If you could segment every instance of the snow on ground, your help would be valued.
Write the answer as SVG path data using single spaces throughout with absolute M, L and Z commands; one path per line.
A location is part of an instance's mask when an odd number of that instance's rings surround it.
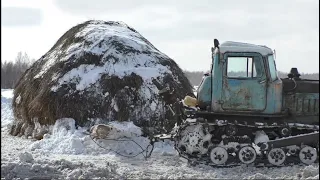
M 156 143 L 154 151 L 151 157 L 146 160 L 141 155 L 134 158 L 128 158 L 117 155 L 111 151 L 101 148 L 96 144 L 92 140 L 86 133 L 86 129 L 82 128 L 75 129 L 74 119 L 60 119 L 53 127 L 53 131 L 51 135 L 46 135 L 43 140 L 37 141 L 21 137 L 14 137 L 9 135 L 7 126 L 13 119 L 11 105 L 13 90 L 1 90 L 1 178 L 11 179 L 15 178 L 62 179 L 140 179 L 144 178 L 159 179 L 179 179 L 183 178 L 194 179 L 319 179 L 319 165 L 283 167 L 275 168 L 258 168 L 242 166 L 231 168 L 213 168 L 209 166 L 201 165 L 194 167 L 188 165 L 185 160 L 181 159 L 173 149 L 173 142 L 168 141 Z M 112 125 L 116 126 L 120 131 L 114 134 L 118 137 L 130 137 L 144 148 L 146 147 L 149 141 L 148 139 L 140 136 L 141 132 L 139 128 L 130 123 L 117 123 L 113 122 Z M 131 142 L 119 142 L 109 141 L 107 142 L 96 142 L 100 145 L 106 148 L 115 150 L 124 155 L 132 156 L 141 151 L 140 147 Z

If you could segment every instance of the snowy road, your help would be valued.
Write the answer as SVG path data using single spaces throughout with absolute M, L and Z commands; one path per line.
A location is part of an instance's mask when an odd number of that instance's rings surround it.
M 133 158 L 128 158 L 122 157 L 99 147 L 86 135 L 82 133 L 84 129 L 75 129 L 73 121 L 69 119 L 62 123 L 56 124 L 53 128 L 54 134 L 48 135 L 41 141 L 35 141 L 25 138 L 13 137 L 8 134 L 7 126 L 13 119 L 11 106 L 12 94 L 12 90 L 1 90 L 1 178 L 11 179 L 16 178 L 67 179 L 139 179 L 143 178 L 160 179 L 224 179 L 319 179 L 319 164 L 315 164 L 310 166 L 299 166 L 275 168 L 257 168 L 244 166 L 231 168 L 218 168 L 218 169 L 203 165 L 194 167 L 189 166 L 184 160 L 178 157 L 172 146 L 172 142 L 167 142 L 157 143 L 154 152 L 150 158 L 145 160 L 140 156 Z M 115 150 L 120 150 L 125 154 L 134 154 L 139 152 L 139 148 L 128 142 L 110 142 L 104 146 L 108 148 L 112 147 Z M 143 146 L 147 145 L 147 139 L 137 136 L 140 130 L 131 123 L 117 125 L 127 133 L 135 134 L 134 140 Z

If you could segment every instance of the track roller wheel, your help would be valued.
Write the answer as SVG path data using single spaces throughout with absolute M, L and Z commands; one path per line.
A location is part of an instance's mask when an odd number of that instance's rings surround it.
M 310 146 L 306 146 L 302 148 L 299 153 L 299 158 L 302 163 L 309 165 L 315 162 L 317 158 L 317 153 L 316 149 Z
M 257 155 L 255 149 L 251 146 L 245 146 L 243 147 L 239 150 L 238 155 L 239 159 L 242 163 L 247 164 L 253 163 L 256 159 Z
M 300 149 L 301 148 L 295 145 L 291 146 L 288 146 L 288 151 L 287 151 L 290 155 L 291 156 L 297 156 L 299 152 Z
M 226 149 L 222 147 L 218 147 L 220 146 L 213 148 L 210 153 L 210 158 L 213 163 L 217 165 L 220 165 L 225 164 L 228 159 L 228 153 Z
M 280 166 L 284 163 L 286 158 L 286 154 L 283 149 L 279 148 L 275 148 L 270 150 L 267 156 L 268 158 L 269 163 L 271 163 L 271 164 L 276 166 Z

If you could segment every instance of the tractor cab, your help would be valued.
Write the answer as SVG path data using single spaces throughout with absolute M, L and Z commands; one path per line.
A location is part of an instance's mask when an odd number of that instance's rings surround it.
M 237 157 L 241 163 L 248 164 L 261 165 L 266 159 L 271 164 L 277 166 L 292 164 L 298 156 L 302 163 L 311 164 L 318 160 L 319 144 L 319 81 L 302 79 L 297 69 L 293 68 L 287 78 L 280 79 L 277 74 L 273 52 L 269 47 L 236 42 L 226 42 L 220 45 L 216 39 L 212 51 L 212 65 L 209 73 L 204 75 L 197 92 L 197 99 L 187 95 L 183 101 L 178 100 L 173 104 L 168 104 L 169 109 L 174 106 L 172 111 L 175 117 L 175 130 L 172 136 L 179 154 L 191 161 L 207 163 L 220 166 L 237 164 Z M 259 155 L 251 144 L 259 147 Z M 164 90 L 159 92 L 163 93 L 168 91 Z M 236 146 L 230 145 L 236 143 Z M 273 156 L 277 154 L 282 156 Z
M 212 50 L 212 63 L 210 73 L 204 75 L 197 91 L 197 104 L 202 110 L 214 112 L 244 113 L 273 114 L 281 113 L 282 101 L 282 82 L 277 74 L 273 52 L 269 47 L 237 42 L 226 42 L 219 45 L 219 41 L 215 40 L 215 46 Z

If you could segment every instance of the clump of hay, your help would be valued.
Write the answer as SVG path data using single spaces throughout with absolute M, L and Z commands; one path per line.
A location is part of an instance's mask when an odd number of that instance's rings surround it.
M 113 129 L 115 127 L 113 127 L 109 125 L 102 124 L 98 124 L 93 126 L 90 128 L 90 134 L 91 138 L 96 139 L 105 139 L 109 138 L 109 134 Z
M 48 132 L 57 119 L 66 118 L 74 118 L 77 125 L 85 126 L 94 121 L 100 121 L 92 123 L 105 123 L 109 121 L 133 121 L 137 126 L 150 128 L 154 131 L 162 132 L 171 130 L 175 122 L 170 121 L 171 114 L 164 109 L 164 103 L 158 95 L 158 91 L 150 78 L 156 78 L 163 85 L 168 85 L 175 90 L 174 95 L 179 98 L 183 98 L 186 94 L 192 94 L 192 86 L 181 70 L 175 62 L 157 49 L 146 39 L 135 30 L 123 23 L 108 21 L 87 21 L 72 28 L 63 35 L 50 50 L 32 65 L 24 74 L 14 89 L 13 108 L 15 119 L 10 134 L 31 136 L 40 140 L 43 134 Z

